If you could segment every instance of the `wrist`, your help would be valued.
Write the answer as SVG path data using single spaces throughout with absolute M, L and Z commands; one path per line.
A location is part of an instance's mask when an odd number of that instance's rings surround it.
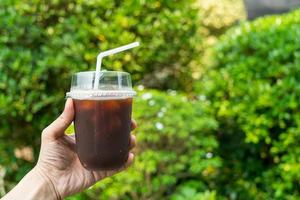
M 47 196 L 45 195 L 46 196 L 42 199 L 57 200 L 61 200 L 63 199 L 59 194 L 56 189 L 55 185 L 54 184 L 48 176 L 37 166 L 35 166 L 30 173 L 32 173 L 32 177 L 33 175 L 38 181 L 36 182 L 40 182 L 40 190 L 45 194 L 47 194 Z
M 52 183 L 49 183 L 49 182 L 46 177 L 43 176 L 35 166 L 29 173 L 25 175 L 21 181 L 6 195 L 4 196 L 3 200 L 34 200 L 38 199 L 51 200 L 58 200 L 62 199 L 58 196 Z

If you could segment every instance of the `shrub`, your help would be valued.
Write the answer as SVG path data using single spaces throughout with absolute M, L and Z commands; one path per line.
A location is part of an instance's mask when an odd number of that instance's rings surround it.
M 202 54 L 200 60 L 199 59 L 200 64 L 192 65 L 192 75 L 194 79 L 198 79 L 205 74 L 203 68 L 205 68 L 213 62 L 215 58 L 212 51 L 213 47 L 218 41 L 221 35 L 223 35 L 228 29 L 242 21 L 246 19 L 246 13 L 243 0 L 216 0 L 212 1 L 202 0 L 197 0 L 197 4 L 199 7 L 200 22 L 199 26 L 202 38 L 201 49 Z
M 107 49 L 134 41 L 141 41 L 141 47 L 130 52 L 117 55 L 112 59 L 105 59 L 103 64 L 106 69 L 119 70 L 124 70 L 132 73 L 135 82 L 141 81 L 145 77 L 151 77 L 151 86 L 164 88 L 171 87 L 185 89 L 191 79 L 184 75 L 189 75 L 189 63 L 199 55 L 194 48 L 200 38 L 197 33 L 197 11 L 192 5 L 192 0 L 172 2 L 166 0 L 162 1 L 137 1 L 85 0 L 79 1 L 71 0 L 39 1 L 4 0 L 0 2 L 0 126 L 0 164 L 6 167 L 6 183 L 13 183 L 21 178 L 32 166 L 35 160 L 31 159 L 24 160 L 16 157 L 14 152 L 27 149 L 30 155 L 33 150 L 36 157 L 40 141 L 40 131 L 56 117 L 62 107 L 64 96 L 69 86 L 71 73 L 82 70 L 94 70 L 96 54 L 101 50 Z M 157 74 L 164 78 L 158 80 L 156 75 L 146 76 L 150 74 Z
M 299 114 L 300 105 L 299 101 L 300 67 L 300 11 L 298 10 L 285 15 L 268 17 L 245 23 L 227 33 L 216 47 L 216 63 L 202 83 L 204 83 L 202 90 L 213 103 L 214 113 L 220 124 L 219 131 L 220 155 L 224 161 L 220 181 L 220 192 L 235 199 L 295 199 L 300 195 L 299 190 L 300 127 Z
M 175 91 L 171 91 L 167 94 L 153 90 L 147 90 L 140 92 L 134 103 L 134 117 L 137 121 L 139 126 L 136 131 L 136 135 L 138 139 L 138 143 L 134 165 L 125 172 L 99 182 L 91 190 L 87 190 L 84 197 L 90 199 L 136 199 L 140 200 L 147 199 L 169 199 L 178 200 L 195 197 L 213 197 L 217 194 L 210 190 L 214 185 L 215 178 L 219 175 L 219 168 L 222 162 L 214 152 L 218 146 L 213 132 L 217 127 L 216 121 L 207 114 L 208 101 L 198 101 L 189 99 L 184 95 L 175 93 Z M 76 199 L 81 195 L 69 199 Z
M 240 21 L 246 19 L 246 14 L 243 0 L 218 0 L 212 1 L 198 0 L 199 6 L 200 6 L 201 24 L 205 30 L 206 36 L 211 37 L 215 37 L 223 34 L 227 30 L 231 27 L 236 24 Z

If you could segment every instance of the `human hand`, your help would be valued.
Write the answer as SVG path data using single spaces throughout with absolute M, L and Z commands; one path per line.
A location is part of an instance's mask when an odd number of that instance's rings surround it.
M 46 128 L 44 130 L 42 134 L 42 143 L 38 162 L 35 168 L 37 172 L 53 189 L 56 194 L 57 198 L 63 198 L 81 191 L 89 187 L 98 181 L 121 171 L 128 167 L 133 161 L 134 157 L 134 153 L 129 153 L 128 159 L 125 165 L 119 169 L 115 170 L 111 170 L 89 171 L 82 166 L 76 153 L 75 148 L 75 136 L 66 135 L 64 132 L 74 119 L 74 111 L 72 99 L 68 99 L 63 112 L 55 121 Z M 134 147 L 136 143 L 135 137 L 131 134 L 130 149 Z M 136 129 L 136 123 L 132 120 L 132 129 Z

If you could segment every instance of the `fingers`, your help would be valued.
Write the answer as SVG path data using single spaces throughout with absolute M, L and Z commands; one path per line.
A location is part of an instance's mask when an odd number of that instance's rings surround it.
M 133 119 L 132 118 L 131 125 L 131 130 L 134 130 L 137 126 L 137 124 L 135 120 Z
M 74 116 L 74 112 L 73 103 L 72 99 L 68 99 L 66 102 L 64 110 L 62 114 L 53 122 L 46 128 L 44 130 L 42 134 L 44 139 L 45 138 L 54 139 L 54 140 L 64 135 L 64 132 L 71 123 L 73 120 Z
M 136 145 L 136 137 L 133 135 L 132 134 L 130 138 L 130 142 L 129 149 L 132 150 Z
M 127 168 L 133 163 L 134 159 L 134 154 L 130 152 L 128 156 L 127 162 L 125 164 L 123 169 L 126 169 Z
M 106 177 L 111 176 L 124 170 L 128 168 L 133 163 L 134 159 L 134 154 L 131 152 L 129 152 L 128 157 L 126 162 L 123 166 L 119 168 L 114 170 L 105 171 L 99 170 L 101 171 L 94 171 L 93 173 L 95 180 L 96 181 L 100 180 Z M 136 145 L 136 137 L 133 135 L 131 135 L 130 140 L 130 145 L 129 147 L 131 151 Z
M 126 169 L 133 163 L 134 159 L 134 154 L 131 152 L 129 152 L 127 161 L 126 162 L 122 167 L 114 171 L 112 171 L 112 174 L 114 174 L 122 171 Z
M 134 159 L 134 154 L 131 152 L 129 152 L 128 158 L 125 164 L 120 168 L 112 172 L 112 174 L 114 174 L 122 171 L 126 169 L 133 163 Z
M 125 164 L 120 168 L 113 170 L 105 171 L 99 170 L 101 171 L 94 171 L 92 172 L 94 177 L 95 181 L 96 182 L 107 177 L 111 176 L 124 170 L 127 168 L 133 163 L 134 159 L 134 154 L 130 152 L 128 156 L 128 158 Z

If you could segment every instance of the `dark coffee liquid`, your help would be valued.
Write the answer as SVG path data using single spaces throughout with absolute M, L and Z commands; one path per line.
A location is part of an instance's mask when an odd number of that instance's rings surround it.
M 127 161 L 129 148 L 130 132 L 131 123 L 132 99 L 97 100 L 78 100 L 74 99 L 75 113 L 75 129 L 77 153 L 82 164 L 86 168 L 90 170 L 109 169 L 115 169 L 121 167 Z

